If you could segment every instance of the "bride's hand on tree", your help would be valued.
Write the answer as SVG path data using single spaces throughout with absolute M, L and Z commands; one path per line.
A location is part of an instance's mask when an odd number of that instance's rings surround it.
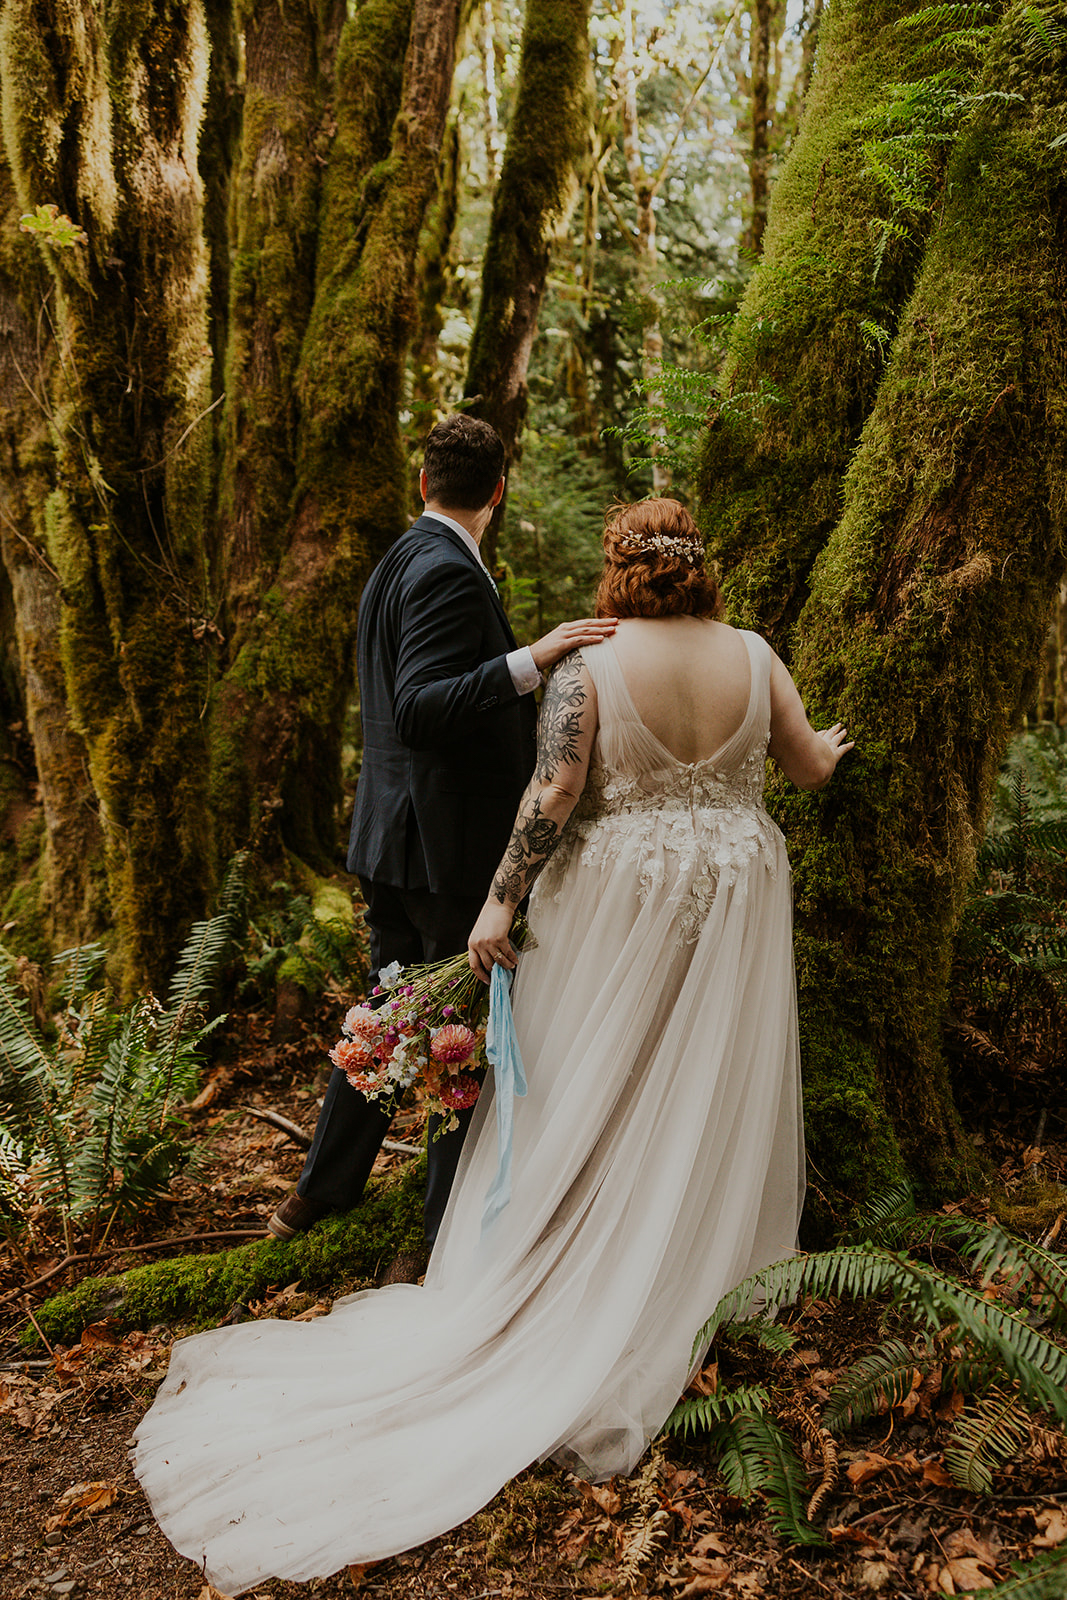
M 468 959 L 472 970 L 483 982 L 490 982 L 493 964 L 500 964 L 510 971 L 516 966 L 517 954 L 510 942 L 509 934 L 513 918 L 513 909 L 491 898 L 486 901 L 468 941 Z
M 835 764 L 840 760 L 843 755 L 854 748 L 854 741 L 847 738 L 847 731 L 844 725 L 839 722 L 826 729 L 818 731 L 817 737 L 824 741 L 834 756 Z

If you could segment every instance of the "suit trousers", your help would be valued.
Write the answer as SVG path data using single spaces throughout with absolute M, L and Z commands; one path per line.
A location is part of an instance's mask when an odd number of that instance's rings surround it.
M 329 1082 L 312 1143 L 296 1191 L 302 1198 L 341 1212 L 358 1205 L 390 1122 L 390 1117 L 350 1085 L 344 1073 L 335 1067 Z M 436 894 L 426 889 L 405 889 L 361 879 L 371 937 L 371 988 L 380 970 L 397 960 L 402 965 L 443 960 L 462 951 L 483 904 L 483 897 Z M 431 1116 L 428 1133 L 427 1182 L 424 1206 L 425 1238 L 429 1248 L 435 1242 L 458 1164 L 462 1144 L 473 1113 L 471 1108 L 458 1113 L 459 1127 L 450 1133 L 438 1133 L 442 1119 Z

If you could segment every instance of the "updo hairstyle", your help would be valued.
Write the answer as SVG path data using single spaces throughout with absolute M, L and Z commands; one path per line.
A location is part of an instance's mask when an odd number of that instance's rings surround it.
M 713 618 L 721 614 L 722 602 L 718 586 L 705 564 L 703 541 L 695 522 L 682 505 L 673 499 L 663 498 L 631 504 L 618 504 L 607 512 L 603 536 L 605 563 L 595 600 L 595 616 L 652 618 L 679 615 Z

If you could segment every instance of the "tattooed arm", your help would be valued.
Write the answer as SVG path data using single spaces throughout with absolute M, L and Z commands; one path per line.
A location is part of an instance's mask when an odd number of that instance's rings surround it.
M 540 712 L 535 772 L 521 802 L 509 843 L 493 880 L 487 900 L 469 940 L 470 967 L 487 982 L 494 961 L 513 969 L 516 957 L 508 937 L 513 914 L 560 841 L 561 832 L 584 787 L 597 722 L 595 688 L 578 650 L 559 661 L 548 680 Z

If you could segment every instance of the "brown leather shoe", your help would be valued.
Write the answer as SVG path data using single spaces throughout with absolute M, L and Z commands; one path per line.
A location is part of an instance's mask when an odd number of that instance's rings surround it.
M 297 1234 L 308 1230 L 329 1211 L 329 1207 L 301 1198 L 294 1189 L 279 1205 L 267 1225 L 268 1232 L 281 1242 L 288 1242 Z

